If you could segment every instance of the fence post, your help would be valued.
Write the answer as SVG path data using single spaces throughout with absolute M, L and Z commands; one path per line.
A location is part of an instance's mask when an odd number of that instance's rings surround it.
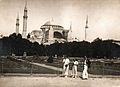
M 102 66 L 103 70 L 102 68 L 103 72 L 103 78 L 104 76 L 104 64 L 105 66 L 104 62 L 105 62 L 103 58 L 103 68 Z
M 32 66 L 33 61 L 32 59 L 31 63 L 31 67 L 30 74 L 32 77 L 33 71 L 32 72 L 33 69 L 33 64 Z
M 59 59 L 57 59 L 58 63 L 58 77 L 59 75 Z
M 2 57 L 1 65 L 2 63 L 1 70 L 1 74 L 2 76 L 4 72 L 3 69 L 4 68 L 3 65 L 4 61 Z

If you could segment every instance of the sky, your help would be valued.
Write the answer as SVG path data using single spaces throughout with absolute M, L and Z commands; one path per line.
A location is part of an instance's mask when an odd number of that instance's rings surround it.
M 28 24 L 27 33 L 31 32 L 33 30 L 40 30 L 40 27 L 46 22 L 52 19 L 54 20 L 54 23 L 62 26 L 66 29 L 69 29 L 70 27 L 71 22 L 72 24 L 72 36 L 77 38 L 80 40 L 84 40 L 85 38 L 85 30 L 86 18 L 88 15 L 88 26 L 89 28 L 87 30 L 87 39 L 88 41 L 92 41 L 98 37 L 104 40 L 105 39 L 111 39 L 120 40 L 120 0 L 27 0 L 28 18 Z M 20 33 L 22 33 L 23 27 L 23 12 L 25 5 L 25 0 L 0 0 L 0 34 L 6 35 L 13 34 L 11 33 L 15 32 L 16 26 L 16 19 L 18 14 L 19 14 L 20 24 Z

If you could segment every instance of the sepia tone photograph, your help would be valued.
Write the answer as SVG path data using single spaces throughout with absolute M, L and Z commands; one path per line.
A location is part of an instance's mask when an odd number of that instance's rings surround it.
M 120 25 L 120 0 L 0 0 L 0 87 L 120 87 Z

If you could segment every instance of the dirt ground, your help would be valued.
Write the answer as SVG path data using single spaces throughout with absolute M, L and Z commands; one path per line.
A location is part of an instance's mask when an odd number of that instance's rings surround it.
M 0 77 L 0 87 L 120 87 L 120 78 L 90 78 L 87 80 L 83 80 L 80 78 L 72 78 L 56 77 Z

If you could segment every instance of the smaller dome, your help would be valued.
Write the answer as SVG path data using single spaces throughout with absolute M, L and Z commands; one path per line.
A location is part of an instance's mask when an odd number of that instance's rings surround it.
M 4 37 L 2 36 L 4 35 L 0 34 L 0 38 Z
M 42 34 L 43 33 L 39 30 L 34 30 L 31 32 L 31 36 L 32 35 L 36 37 L 40 37 Z
M 41 30 L 33 30 L 32 32 L 36 33 L 37 32 L 41 32 Z

